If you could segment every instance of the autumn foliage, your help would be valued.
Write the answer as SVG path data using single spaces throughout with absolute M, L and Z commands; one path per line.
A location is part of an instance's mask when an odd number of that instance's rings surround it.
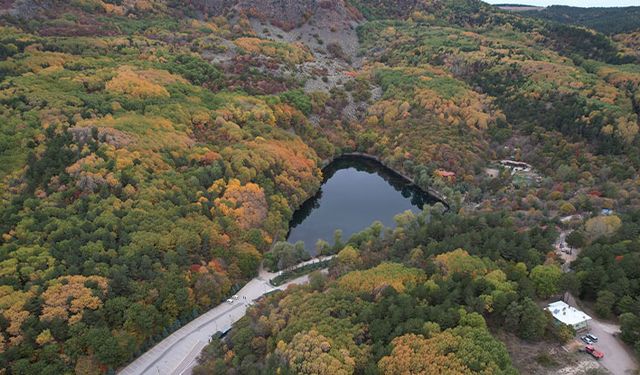
M 248 229 L 260 225 L 267 215 L 267 204 L 263 190 L 257 184 L 249 183 L 245 185 L 241 185 L 240 180 L 233 179 L 226 185 L 224 193 L 221 198 L 215 199 L 214 204 L 224 215 L 233 217 L 236 221 L 241 229 Z
M 70 324 L 76 323 L 82 319 L 82 314 L 85 309 L 96 310 L 102 306 L 102 302 L 101 298 L 95 295 L 93 289 L 86 286 L 88 284 L 92 284 L 98 293 L 104 294 L 107 289 L 107 279 L 99 276 L 91 276 L 87 277 L 75 275 L 73 276 L 64 276 L 54 280 L 43 294 L 44 304 L 40 318 L 45 321 L 56 318 L 64 321 L 68 320 Z
M 343 288 L 356 292 L 361 292 L 374 294 L 382 290 L 387 287 L 391 287 L 400 292 L 404 291 L 407 285 L 415 284 L 423 280 L 425 276 L 423 272 L 417 269 L 406 268 L 399 264 L 389 263 L 384 263 L 376 267 L 365 271 L 354 271 L 342 277 L 339 282 Z

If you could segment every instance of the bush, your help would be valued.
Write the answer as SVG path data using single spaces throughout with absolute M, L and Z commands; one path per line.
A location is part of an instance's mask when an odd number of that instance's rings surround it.
M 350 58 L 344 51 L 340 45 L 332 42 L 328 44 L 326 48 L 328 53 L 333 57 L 343 60 L 349 63 L 351 63 L 351 59 Z
M 571 326 L 563 324 L 558 324 L 554 321 L 550 321 L 550 332 L 556 340 L 563 344 L 567 343 L 575 337 L 576 333 L 574 329 Z
M 310 114 L 312 110 L 312 103 L 310 97 L 305 94 L 303 90 L 298 89 L 286 92 L 280 95 L 280 98 L 284 101 L 292 105 L 298 109 L 306 115 Z
M 279 286 L 290 280 L 291 280 L 309 273 L 313 271 L 319 270 L 325 268 L 329 265 L 330 260 L 326 260 L 321 262 L 309 264 L 291 271 L 286 271 L 272 279 L 270 283 L 275 286 Z M 324 278 L 321 276 L 315 275 L 311 279 L 313 282 L 312 287 L 317 289 L 319 284 L 324 283 Z
M 576 210 L 574 206 L 570 203 L 568 202 L 564 202 L 560 207 L 560 211 L 564 214 L 566 215 L 574 213 Z
M 559 363 L 552 357 L 547 353 L 543 352 L 538 354 L 535 358 L 536 362 L 537 362 L 544 367 L 555 367 L 559 365 Z
M 179 55 L 171 59 L 171 61 L 167 67 L 170 72 L 181 75 L 194 84 L 199 85 L 215 82 L 217 80 L 221 77 L 221 72 L 208 62 L 196 56 L 183 54 L 185 55 Z
M 304 248 L 304 243 L 300 241 L 293 245 L 287 242 L 281 242 L 276 243 L 271 251 L 264 256 L 264 266 L 271 271 L 288 269 L 303 261 L 311 259 L 311 257 L 308 252 Z

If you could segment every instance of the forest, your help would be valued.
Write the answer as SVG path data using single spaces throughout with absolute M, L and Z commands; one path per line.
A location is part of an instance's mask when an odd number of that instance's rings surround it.
M 375 1 L 298 2 L 283 21 L 281 0 L 262 0 L 245 9 L 246 3 L 161 0 L 24 0 L 0 2 L 0 367 L 12 374 L 112 374 L 185 324 L 225 300 L 256 275 L 260 265 L 275 272 L 309 259 L 308 248 L 285 242 L 293 212 L 320 187 L 324 162 L 349 151 L 378 156 L 384 164 L 443 195 L 450 210 L 428 206 L 421 214 L 400 214 L 395 229 L 375 225 L 341 243 L 325 244 L 323 254 L 336 253 L 328 274 L 314 273 L 309 285 L 265 297 L 221 340 L 215 340 L 202 357 L 198 373 L 398 373 L 409 367 L 456 373 L 514 373 L 518 371 L 495 331 L 502 329 L 522 340 L 564 342 L 572 333 L 554 325 L 537 303 L 567 291 L 593 305 L 599 316 L 620 320 L 623 339 L 640 351 L 639 274 L 640 170 L 640 37 L 629 30 L 596 30 L 503 12 L 477 0 Z M 583 215 L 573 239 L 583 250 L 567 275 L 552 252 L 564 215 Z M 522 160 L 533 165 L 535 176 L 521 176 L 496 165 L 500 159 Z M 435 358 L 447 358 L 444 369 L 430 367 Z M 453 180 L 442 179 L 441 170 L 456 174 Z M 616 213 L 604 219 L 602 209 Z
M 594 308 L 598 315 L 605 318 L 619 317 L 622 333 L 621 337 L 640 353 L 640 212 L 632 211 L 624 216 L 616 231 L 613 235 L 594 241 L 584 248 L 577 261 L 575 268 L 577 277 L 580 281 L 580 288 L 576 290 L 581 297 L 591 301 L 595 304 Z
M 526 11 L 521 13 L 527 16 L 544 19 L 556 22 L 579 25 L 587 27 L 609 35 L 632 32 L 638 29 L 637 19 L 640 15 L 640 7 L 616 7 L 606 8 L 602 7 L 598 8 L 583 8 L 566 6 L 554 5 L 545 8 L 539 11 Z
M 415 373 L 426 371 L 430 373 L 473 374 L 478 373 L 517 374 L 504 345 L 491 336 L 490 327 L 501 327 L 524 339 L 564 341 L 574 336 L 571 327 L 554 325 L 551 316 L 538 307 L 534 300 L 560 294 L 570 284 L 568 274 L 562 274 L 557 263 L 544 254 L 555 234 L 540 229 L 515 236 L 504 213 L 489 213 L 464 217 L 444 211 L 442 206 L 435 206 L 415 215 L 409 213 L 396 216 L 396 229 L 373 226 L 353 237 L 337 255 L 327 275 L 319 272 L 312 274 L 309 285 L 290 289 L 261 300 L 234 327 L 224 340 L 214 340 L 203 353 L 194 374 L 223 373 L 284 373 L 347 374 L 351 373 L 382 374 Z M 508 250 L 527 249 L 521 254 L 507 255 Z

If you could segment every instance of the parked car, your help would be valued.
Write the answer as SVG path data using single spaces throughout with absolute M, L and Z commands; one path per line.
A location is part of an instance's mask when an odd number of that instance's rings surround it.
M 585 336 L 581 336 L 580 339 L 585 343 L 588 345 L 590 345 L 594 343 L 586 334 Z
M 227 299 L 226 302 L 230 304 L 233 304 L 234 302 L 234 300 L 232 299 Z
M 598 337 L 590 333 L 585 336 L 588 338 L 594 343 L 598 342 Z
M 604 357 L 604 353 L 601 352 L 591 345 L 587 345 L 585 348 L 585 351 L 595 358 L 597 360 L 601 359 Z
M 238 295 L 234 295 L 231 297 L 235 300 L 238 300 L 239 298 L 239 296 Z

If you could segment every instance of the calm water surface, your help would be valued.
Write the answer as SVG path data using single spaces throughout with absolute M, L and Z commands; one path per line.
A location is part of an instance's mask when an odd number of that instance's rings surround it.
M 434 198 L 391 170 L 376 161 L 367 158 L 346 156 L 337 159 L 324 169 L 324 182 L 316 195 L 308 200 L 293 214 L 288 241 L 292 243 L 303 241 L 307 250 L 314 255 L 317 240 L 322 239 L 332 244 L 334 231 L 341 228 L 345 242 L 353 234 L 365 229 L 375 221 L 380 221 L 386 226 L 394 226 L 393 216 L 408 210 L 419 212 L 425 204 L 432 204 L 438 201 Z

